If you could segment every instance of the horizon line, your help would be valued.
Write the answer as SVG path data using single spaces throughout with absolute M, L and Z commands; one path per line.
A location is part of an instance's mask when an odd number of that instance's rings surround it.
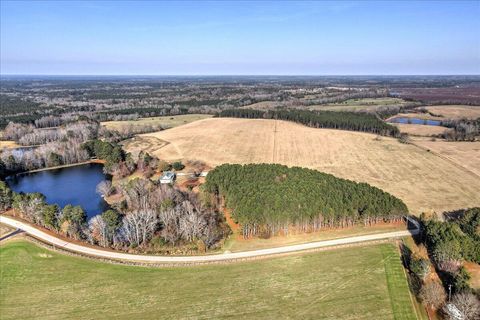
M 226 76 L 233 77 L 231 76 L 240 77 L 269 77 L 273 76 L 284 77 L 323 77 L 332 76 L 330 77 L 339 76 L 344 77 L 367 76 L 480 76 L 480 73 L 474 74 L 476 73 L 469 74 L 465 73 L 439 74 L 425 74 L 421 73 L 403 74 L 26 74 L 21 73 L 1 74 L 0 72 L 0 77 L 9 76 L 39 76 L 52 77 L 59 76 L 66 77 L 70 76 L 75 77 L 101 76 L 122 77 L 128 76 L 135 77 L 133 76 L 144 77 L 181 77 L 179 76 L 188 77 L 219 77 Z

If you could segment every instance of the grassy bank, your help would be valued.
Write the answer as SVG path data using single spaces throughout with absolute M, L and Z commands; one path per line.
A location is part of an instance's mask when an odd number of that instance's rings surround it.
M 384 244 L 352 248 L 225 265 L 158 269 L 112 265 L 51 252 L 27 242 L 19 240 L 6 243 L 0 247 L 1 274 L 0 305 L 2 319 L 34 318 L 51 319 L 87 318 L 91 319 L 120 318 L 154 319 L 163 318 L 168 319 L 191 318 L 202 319 L 235 317 L 239 318 L 364 319 L 415 319 L 405 279 L 396 248 L 391 244 Z

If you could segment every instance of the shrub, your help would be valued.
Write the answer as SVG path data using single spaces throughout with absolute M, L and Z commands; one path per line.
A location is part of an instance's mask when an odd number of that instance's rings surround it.
M 173 169 L 177 171 L 179 171 L 185 168 L 185 166 L 181 163 L 183 162 L 177 161 L 179 162 L 174 162 L 172 165 Z

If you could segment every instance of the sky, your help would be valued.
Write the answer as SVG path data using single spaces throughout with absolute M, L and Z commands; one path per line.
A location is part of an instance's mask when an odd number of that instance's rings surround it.
M 0 74 L 65 75 L 375 75 L 430 74 L 480 74 L 480 1 L 343 1 L 339 2 L 301 1 L 290 2 L 248 1 L 174 2 L 144 1 L 11 1 L 1 0 L 0 27 Z

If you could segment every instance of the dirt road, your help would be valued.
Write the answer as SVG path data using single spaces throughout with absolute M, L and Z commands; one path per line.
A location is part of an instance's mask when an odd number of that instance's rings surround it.
M 352 237 L 294 245 L 250 251 L 210 255 L 198 256 L 170 256 L 140 255 L 109 251 L 80 245 L 63 240 L 39 230 L 33 226 L 5 216 L 0 216 L 0 223 L 22 230 L 32 236 L 50 244 L 70 251 L 94 257 L 125 261 L 126 262 L 155 263 L 199 263 L 225 261 L 272 255 L 288 253 L 332 246 L 349 244 L 408 236 L 417 234 L 419 232 L 418 225 L 414 221 L 416 228 L 412 230 L 399 231 L 386 233 Z

